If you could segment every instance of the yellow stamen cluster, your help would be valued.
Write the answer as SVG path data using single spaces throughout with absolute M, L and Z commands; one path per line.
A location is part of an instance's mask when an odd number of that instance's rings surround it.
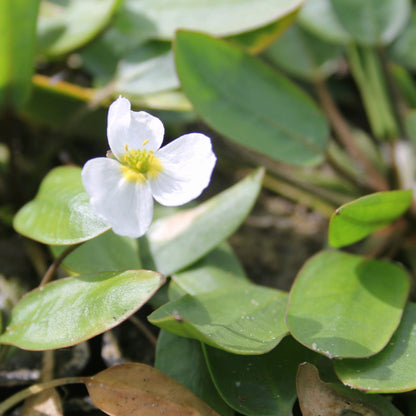
M 120 161 L 122 165 L 121 169 L 126 179 L 130 181 L 135 181 L 144 182 L 148 178 L 154 178 L 161 172 L 162 168 L 160 160 L 154 154 L 153 150 L 139 149 L 141 150 L 129 149 L 127 145 L 124 145 L 126 152 L 122 157 Z M 149 142 L 147 140 L 143 142 L 143 147 Z

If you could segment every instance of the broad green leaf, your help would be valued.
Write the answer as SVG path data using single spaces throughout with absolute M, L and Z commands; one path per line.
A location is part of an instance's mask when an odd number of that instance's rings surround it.
M 337 209 L 331 217 L 329 229 L 329 243 L 334 247 L 340 247 L 357 242 L 373 232 L 390 224 L 402 215 L 410 206 L 412 199 L 412 190 L 397 191 L 379 192 L 365 196 L 344 205 Z
M 174 62 L 173 55 L 169 44 L 151 44 L 136 50 L 119 61 L 118 67 L 114 80 L 115 84 L 114 89 L 119 93 L 126 96 L 140 96 L 150 94 L 154 94 L 179 87 L 179 81 L 177 77 Z
M 299 13 L 297 21 L 300 25 L 320 38 L 328 42 L 338 44 L 348 44 L 351 40 L 350 36 L 340 23 L 336 15 L 332 5 L 331 0 L 307 0 Z
M 249 284 L 249 281 L 238 259 L 232 251 L 231 247 L 227 243 L 222 243 L 211 251 L 202 259 L 190 267 L 180 272 L 176 273 L 172 276 L 171 283 L 174 282 L 182 290 L 183 294 L 187 293 L 193 295 L 200 293 L 209 292 L 221 288 L 231 288 L 236 286 Z
M 304 0 L 239 0 L 235 1 L 213 0 L 200 0 L 196 2 L 192 0 L 182 0 L 173 2 L 168 0 L 136 0 L 133 5 L 136 13 L 141 14 L 144 21 L 153 27 L 152 37 L 160 39 L 172 39 L 177 29 L 183 29 L 198 30 L 220 36 L 230 35 L 248 31 L 264 26 L 294 11 L 302 4 Z
M 29 238 L 51 245 L 70 245 L 86 241 L 97 236 L 111 228 L 94 214 L 89 203 L 89 197 L 83 187 L 81 179 L 81 169 L 77 167 L 58 167 L 49 172 L 42 182 L 36 197 L 21 208 L 15 216 L 13 224 L 16 231 Z
M 63 261 L 63 265 L 70 274 L 89 274 L 107 271 L 113 271 L 133 269 L 138 269 L 142 268 L 139 256 L 138 240 L 118 235 L 109 230 L 103 234 L 91 240 L 84 243 L 67 256 Z M 51 251 L 55 257 L 59 256 L 68 246 L 50 246 Z
M 339 21 L 351 36 L 358 44 L 366 46 L 377 46 L 389 44 L 393 41 L 404 28 L 409 18 L 411 10 L 411 5 L 410 0 L 368 0 L 364 1 L 352 0 L 331 0 L 334 11 Z
M 339 60 L 342 50 L 340 46 L 328 43 L 310 34 L 297 25 L 292 25 L 283 35 L 266 50 L 266 57 L 283 69 L 291 75 L 310 81 L 314 81 L 324 79 L 338 69 L 339 64 Z
M 164 274 L 169 275 L 193 263 L 202 257 L 224 240 L 234 233 L 247 216 L 253 205 L 261 188 L 263 170 L 259 169 L 235 185 L 204 203 L 194 208 L 182 211 L 154 222 L 149 229 L 146 236 L 150 254 L 150 259 L 143 257 L 144 264 L 155 264 L 156 270 Z
M 114 11 L 119 5 L 121 0 L 43 0 L 40 9 L 38 27 L 38 48 L 40 53 L 53 56 L 67 53 L 84 45 L 100 32 L 108 23 Z
M 34 56 L 36 41 L 36 24 L 39 5 L 39 0 L 0 0 L 0 107 L 13 107 L 20 108 L 29 97 L 31 86 L 31 80 L 34 70 Z
M 374 355 L 385 347 L 399 324 L 409 290 L 409 276 L 401 267 L 389 262 L 366 259 L 360 256 L 333 251 L 323 251 L 308 260 L 298 275 L 291 289 L 287 314 L 287 323 L 291 333 L 297 340 L 306 346 L 329 357 L 358 358 Z
M 345 385 L 367 391 L 385 393 L 399 392 L 408 391 L 416 389 L 416 303 L 408 303 L 405 308 L 400 326 L 395 333 L 386 347 L 379 353 L 367 359 L 348 359 L 340 361 L 335 360 L 335 368 L 338 375 Z
M 287 294 L 278 290 L 252 285 L 239 287 L 221 289 L 193 296 L 187 295 L 166 304 L 152 313 L 148 318 L 150 322 L 177 335 L 197 339 L 209 345 L 237 354 L 262 354 L 274 348 L 287 333 L 287 329 L 284 318 L 287 300 Z
M 122 272 L 109 272 L 62 279 L 32 291 L 22 298 L 13 310 L 4 333 L 0 335 L 0 343 L 11 344 L 23 349 L 34 350 L 40 350 L 61 348 L 80 343 L 117 325 L 126 319 L 140 308 L 157 290 L 164 282 L 164 277 L 155 272 L 139 270 L 131 270 Z
M 297 368 L 299 364 L 305 361 L 316 362 L 318 358 L 317 354 L 305 348 L 288 336 L 283 339 L 273 350 L 263 355 L 247 356 L 232 354 L 206 346 L 204 348 L 208 366 L 215 385 L 223 398 L 233 409 L 244 415 L 253 416 L 291 416 L 293 405 L 296 399 L 296 386 L 295 381 Z
M 231 408 L 227 406 L 215 388 L 210 376 L 201 347 L 201 343 L 195 340 L 178 336 L 166 331 L 161 330 L 159 335 L 156 349 L 155 368 L 156 368 L 188 388 L 222 416 L 233 416 L 234 414 Z
M 328 127 L 325 119 L 313 101 L 285 77 L 276 73 L 259 59 L 248 54 L 236 47 L 207 35 L 194 32 L 179 31 L 176 36 L 175 57 L 178 74 L 183 90 L 205 122 L 225 136 L 253 150 L 280 161 L 297 165 L 314 165 L 323 160 L 328 134 Z

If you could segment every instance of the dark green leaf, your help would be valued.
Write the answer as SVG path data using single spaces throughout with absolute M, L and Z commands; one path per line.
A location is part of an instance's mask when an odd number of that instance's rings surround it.
M 287 329 L 284 317 L 287 300 L 287 294 L 278 290 L 252 285 L 246 285 L 239 287 L 221 289 L 193 296 L 187 295 L 170 302 L 153 312 L 149 317 L 150 322 L 162 328 L 181 336 L 197 339 L 212 346 L 237 354 L 262 354 L 274 348 L 287 333 Z
M 286 78 L 278 74 L 260 60 L 227 43 L 204 34 L 193 32 L 179 31 L 176 38 L 175 57 L 179 77 L 183 89 L 199 114 L 210 126 L 231 139 L 251 149 L 283 162 L 299 165 L 315 165 L 323 159 L 328 133 L 328 127 L 325 119 L 313 101 Z
M 155 368 L 156 368 L 188 388 L 222 416 L 232 416 L 234 413 L 225 403 L 215 388 L 210 376 L 201 347 L 201 343 L 195 340 L 178 336 L 161 329 L 158 339 L 156 351 Z
M 275 415 L 288 416 L 292 415 L 292 409 L 296 396 L 296 386 L 295 382 L 297 367 L 303 361 L 315 362 L 318 358 L 317 354 L 305 348 L 290 337 L 285 337 L 273 350 L 263 355 L 247 356 L 232 354 L 208 346 L 204 346 L 207 361 L 214 383 L 224 399 L 233 409 L 247 416 L 271 416 Z

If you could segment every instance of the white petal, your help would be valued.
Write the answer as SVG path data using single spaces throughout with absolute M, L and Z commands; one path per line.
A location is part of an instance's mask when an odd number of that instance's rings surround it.
M 112 226 L 114 232 L 118 234 L 135 238 L 142 236 L 147 230 L 152 220 L 153 214 L 153 201 L 149 182 L 139 183 L 126 180 L 122 173 L 120 163 L 114 159 L 104 158 L 95 158 L 87 162 L 82 169 L 82 178 L 83 184 L 87 192 L 90 196 L 90 202 L 95 212 L 102 218 Z
M 156 151 L 162 144 L 164 133 L 164 127 L 162 122 L 157 118 L 143 111 L 139 112 L 131 111 L 131 106 L 129 100 L 123 97 L 120 97 L 110 105 L 108 115 L 107 135 L 110 148 L 113 154 L 120 160 L 125 151 L 126 144 L 131 149 L 139 149 L 143 148 L 143 143 L 148 140 L 148 142 L 145 146 L 146 149 Z
M 184 204 L 198 197 L 209 184 L 212 172 L 216 162 L 216 158 L 213 152 L 210 138 L 200 133 L 192 133 L 180 137 L 156 152 L 156 155 L 160 160 L 164 170 L 155 178 L 151 180 L 151 186 L 153 195 L 156 200 L 163 205 L 170 206 L 175 206 Z

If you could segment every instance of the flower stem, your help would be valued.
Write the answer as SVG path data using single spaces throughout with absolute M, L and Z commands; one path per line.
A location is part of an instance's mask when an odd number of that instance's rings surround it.
M 385 179 L 377 170 L 358 147 L 355 142 L 354 138 L 348 125 L 345 121 L 332 98 L 324 81 L 316 81 L 315 87 L 322 106 L 327 115 L 338 138 L 350 156 L 358 163 L 365 173 L 369 186 L 375 190 L 380 191 L 384 191 L 388 189 L 388 185 Z
M 364 47 L 359 47 L 352 44 L 347 48 L 348 60 L 352 74 L 360 91 L 370 124 L 375 137 L 380 140 L 389 139 L 395 139 L 398 133 L 398 128 L 391 107 L 388 96 L 380 62 L 375 50 Z
M 4 401 L 0 405 L 0 416 L 4 415 L 5 412 L 14 406 L 21 401 L 24 400 L 32 395 L 36 394 L 54 387 L 65 385 L 72 384 L 84 383 L 85 377 L 68 377 L 66 378 L 56 379 L 43 383 L 35 384 L 15 394 Z
M 43 278 L 40 284 L 40 287 L 42 287 L 48 283 L 50 281 L 60 265 L 65 258 L 67 256 L 78 247 L 83 243 L 79 243 L 81 244 L 77 244 L 70 246 L 63 251 L 54 261 L 50 266 L 43 277 Z

